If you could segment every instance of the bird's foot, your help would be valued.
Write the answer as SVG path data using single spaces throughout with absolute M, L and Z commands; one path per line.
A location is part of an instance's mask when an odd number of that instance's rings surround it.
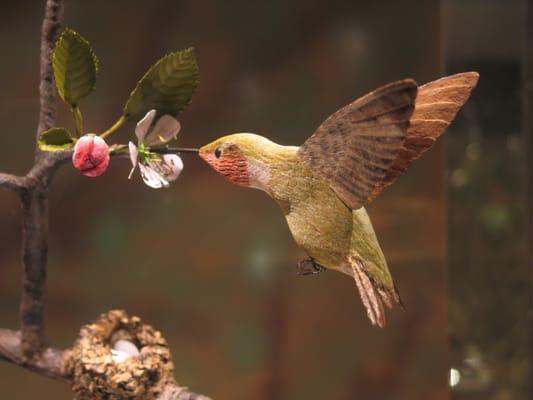
M 327 269 L 321 265 L 312 257 L 309 257 L 297 263 L 297 274 L 303 276 L 311 275 L 315 275 Z

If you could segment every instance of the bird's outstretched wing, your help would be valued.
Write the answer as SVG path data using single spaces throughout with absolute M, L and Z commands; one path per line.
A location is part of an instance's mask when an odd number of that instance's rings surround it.
M 365 204 L 377 188 L 382 187 L 389 170 L 397 158 L 406 138 L 410 120 L 414 107 L 418 88 L 414 80 L 406 79 L 386 85 L 354 101 L 336 112 L 323 122 L 315 132 L 298 150 L 299 157 L 309 164 L 314 173 L 326 180 L 331 187 L 343 202 L 352 209 L 357 209 Z
M 419 87 L 416 99 L 414 111 L 411 118 L 406 138 L 397 156 L 380 185 L 375 187 L 369 199 L 374 199 L 383 189 L 391 184 L 406 171 L 411 162 L 418 158 L 423 152 L 430 148 L 451 123 L 459 110 L 469 98 L 471 92 L 478 82 L 479 76 L 478 72 L 466 72 L 442 78 Z

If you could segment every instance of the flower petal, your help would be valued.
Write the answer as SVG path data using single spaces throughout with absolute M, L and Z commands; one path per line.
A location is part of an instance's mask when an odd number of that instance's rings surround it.
M 179 121 L 167 114 L 161 117 L 155 124 L 153 128 L 145 137 L 145 144 L 148 146 L 152 146 L 160 144 L 164 144 L 176 137 L 181 128 Z
M 128 179 L 131 179 L 133 173 L 137 165 L 138 161 L 138 152 L 137 147 L 134 143 L 130 141 L 128 145 L 129 149 L 129 153 L 130 159 L 132 163 L 132 168 L 128 176 Z
M 168 182 L 158 173 L 148 166 L 141 163 L 139 166 L 141 173 L 142 178 L 146 185 L 152 188 L 157 189 L 164 187 L 168 187 Z
M 165 176 L 166 179 L 169 183 L 177 179 L 182 171 L 184 166 L 182 159 L 178 155 L 174 154 L 164 154 L 163 157 L 164 162 L 171 168 L 171 173 Z
M 138 139 L 138 143 L 142 143 L 143 142 L 156 114 L 156 110 L 152 109 L 138 122 L 136 126 L 135 133 Z

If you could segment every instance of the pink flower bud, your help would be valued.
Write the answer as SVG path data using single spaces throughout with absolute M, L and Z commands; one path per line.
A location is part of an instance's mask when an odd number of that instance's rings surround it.
M 78 139 L 75 145 L 72 160 L 74 167 L 82 172 L 83 175 L 91 177 L 95 177 L 104 173 L 110 161 L 109 148 L 106 142 L 101 138 L 93 134 L 88 134 Z

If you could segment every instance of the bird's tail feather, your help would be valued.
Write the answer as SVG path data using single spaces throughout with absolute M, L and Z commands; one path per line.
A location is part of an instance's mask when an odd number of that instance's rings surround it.
M 386 323 L 384 304 L 389 308 L 392 308 L 396 304 L 401 305 L 402 303 L 396 288 L 388 289 L 377 283 L 366 271 L 362 262 L 358 261 L 351 262 L 351 266 L 354 279 L 360 294 L 361 299 L 366 309 L 368 317 L 373 325 L 384 327 Z

